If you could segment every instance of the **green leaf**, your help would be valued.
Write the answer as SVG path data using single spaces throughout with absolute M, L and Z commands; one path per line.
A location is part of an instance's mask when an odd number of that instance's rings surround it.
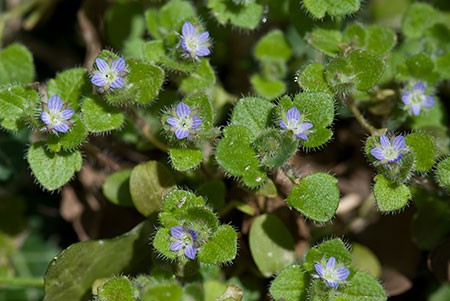
M 340 31 L 331 29 L 326 29 L 318 28 L 309 33 L 306 37 L 306 41 L 313 47 L 317 50 L 323 53 L 332 57 L 336 56 L 342 52 L 342 50 L 339 46 L 342 42 L 342 35 Z
M 133 59 L 128 59 L 126 62 L 130 70 L 129 75 L 125 77 L 124 88 L 117 89 L 112 93 L 107 93 L 106 96 L 107 100 L 112 103 L 128 103 L 132 101 L 135 101 L 140 104 L 147 104 L 153 101 L 158 95 L 164 81 L 164 71 L 157 66 Z
M 261 98 L 251 97 L 247 97 L 239 100 L 236 104 L 233 110 L 231 117 L 231 125 L 240 125 L 244 126 L 251 131 L 254 137 L 258 136 L 262 131 L 268 127 L 271 123 L 273 112 L 275 105 L 267 100 Z
M 233 125 L 225 128 L 224 131 L 224 137 L 218 142 L 215 153 L 217 162 L 224 170 L 232 176 L 238 177 L 242 177 L 244 183 L 249 187 L 258 187 L 266 181 L 267 176 L 264 170 L 259 166 L 260 162 L 256 157 L 257 155 L 251 145 L 252 141 L 252 132 L 244 126 L 238 125 Z
M 257 137 L 254 142 L 254 146 L 260 155 L 261 159 L 261 163 L 265 166 L 270 167 L 277 167 L 287 163 L 290 157 L 294 154 L 297 149 L 298 145 L 298 139 L 290 133 L 280 133 L 280 131 L 275 129 L 269 129 L 262 132 L 262 134 Z
M 343 37 L 343 42 L 344 42 L 353 47 L 360 48 L 364 48 L 366 44 L 367 34 L 366 29 L 359 23 L 354 23 L 347 26 L 347 27 L 344 32 Z
M 206 199 L 208 206 L 212 207 L 213 211 L 218 211 L 222 208 L 225 203 L 226 186 L 224 182 L 220 180 L 213 180 L 215 181 L 206 182 L 201 185 L 197 189 L 198 194 L 203 196 Z
M 436 68 L 438 72 L 439 72 L 442 79 L 446 79 L 446 80 L 450 79 L 450 52 L 448 52 L 436 58 Z
M 39 104 L 39 94 L 34 90 L 25 88 L 18 86 L 11 87 L 0 90 L 0 112 L 1 126 L 9 130 L 14 130 L 16 131 L 22 129 L 25 125 L 25 114 L 27 113 L 31 116 L 33 116 L 33 108 Z
M 203 160 L 203 155 L 202 151 L 198 149 L 182 148 L 172 148 L 169 150 L 170 160 L 174 168 L 179 171 L 186 171 L 193 168 L 197 167 Z
M 363 245 L 356 243 L 352 243 L 351 254 L 352 252 L 352 265 L 356 267 L 360 270 L 365 271 L 377 278 L 381 277 L 381 265 L 378 259 L 374 253 L 368 248 Z
M 133 169 L 125 169 L 113 173 L 108 176 L 105 181 L 103 185 L 103 193 L 108 200 L 117 205 L 129 207 L 134 207 L 131 197 L 130 186 L 130 177 Z
M 208 0 L 207 6 L 220 24 L 225 26 L 229 21 L 232 25 L 246 29 L 255 29 L 258 25 L 261 19 L 263 11 L 263 6 L 255 2 L 250 2 L 246 5 L 235 5 L 232 1 L 224 0 Z
M 407 186 L 403 184 L 395 183 L 391 181 L 381 174 L 379 174 L 374 178 L 375 184 L 373 188 L 374 196 L 376 200 L 378 209 L 383 212 L 386 212 L 398 210 L 404 207 L 408 202 L 411 198 L 411 192 Z
M 326 13 L 333 17 L 339 17 L 355 13 L 359 10 L 360 6 L 360 0 L 343 0 L 339 1 L 319 0 L 303 0 L 303 4 L 308 11 L 315 17 L 320 19 L 324 17 Z
M 213 235 L 209 237 L 207 243 L 200 247 L 197 254 L 198 256 L 198 261 L 209 264 L 215 264 L 228 262 L 234 260 L 236 256 L 237 250 L 237 233 L 231 226 L 227 225 L 222 225 L 217 228 L 217 230 Z
M 309 249 L 306 255 L 305 262 L 302 267 L 308 272 L 316 272 L 314 265 L 322 259 L 328 259 L 333 256 L 336 260 L 337 265 L 343 262 L 344 266 L 350 266 L 352 260 L 350 251 L 349 251 L 344 243 L 338 238 L 328 240 L 321 243 L 316 247 Z
M 180 301 L 183 293 L 182 289 L 179 284 L 173 283 L 157 283 L 159 284 L 154 284 L 150 286 L 146 289 L 142 295 L 142 301 Z
M 52 133 L 48 135 L 47 142 L 47 146 L 52 150 L 56 152 L 60 151 L 61 147 L 65 150 L 72 150 L 78 147 L 85 141 L 88 136 L 89 132 L 84 122 L 80 118 L 78 114 L 75 114 L 70 120 L 73 124 L 69 131 L 65 133 L 57 133 L 59 134 Z
M 324 76 L 325 66 L 317 62 L 315 62 L 308 65 L 299 73 L 297 82 L 301 89 L 306 92 L 325 92 L 330 93 L 330 90 Z
M 434 9 L 431 5 L 422 2 L 418 2 L 411 5 L 406 12 L 403 17 L 401 26 L 403 34 L 408 38 L 418 38 L 422 37 L 427 29 L 436 23 L 440 21 L 440 17 L 439 12 Z
M 82 109 L 83 117 L 84 121 L 90 132 L 97 133 L 107 132 L 113 130 L 120 128 L 124 122 L 124 116 L 121 111 L 117 108 L 113 107 L 105 102 L 100 96 L 94 94 L 94 96 L 85 98 L 82 104 L 81 111 Z
M 341 287 L 340 291 L 343 295 L 336 298 L 334 300 L 344 301 L 347 300 L 351 301 L 355 300 L 381 301 L 387 300 L 386 294 L 381 284 L 371 275 L 363 271 L 357 271 L 354 276 L 350 279 L 349 284 Z
M 158 12 L 156 9 L 150 8 L 145 11 L 145 17 L 147 28 L 148 31 L 153 38 L 158 39 L 160 38 L 160 36 L 158 28 Z
M 266 80 L 260 74 L 256 74 L 250 77 L 250 81 L 254 89 L 257 94 L 268 99 L 274 99 L 282 95 L 286 90 L 286 86 L 283 80 L 271 79 Z
M 391 29 L 387 27 L 376 25 L 371 25 L 366 28 L 367 39 L 366 37 L 366 43 L 364 49 L 368 50 L 380 55 L 386 54 L 388 52 L 395 46 L 397 38 L 395 32 Z
M 273 215 L 269 214 L 265 214 L 259 216 L 254 220 L 249 233 L 249 244 L 252 257 L 258 268 L 265 278 L 269 277 L 283 268 L 293 263 L 295 259 L 294 245 L 294 241 L 290 232 L 280 219 Z
M 318 222 L 326 222 L 332 219 L 338 207 L 340 198 L 339 190 L 336 185 L 338 181 L 336 178 L 325 172 L 319 172 L 311 175 L 300 180 L 299 184 L 294 185 L 286 201 L 290 205 L 307 217 Z
M 290 46 L 284 36 L 283 32 L 280 30 L 273 30 L 262 37 L 258 42 L 255 47 L 254 52 L 255 58 L 262 61 L 266 61 L 279 60 L 288 61 L 292 55 L 292 51 Z
M 292 300 L 307 301 L 307 289 L 309 285 L 310 281 L 309 275 L 302 270 L 301 266 L 297 265 L 293 265 L 282 270 L 276 277 L 273 281 L 270 287 L 269 291 L 274 300 Z
M 410 149 L 414 157 L 414 167 L 417 171 L 422 172 L 426 172 L 430 170 L 434 165 L 436 153 L 436 147 L 435 142 L 432 136 L 424 133 L 413 133 L 405 136 L 405 140 L 406 144 Z
M 145 43 L 147 43 L 141 38 L 133 38 L 126 41 L 123 48 L 123 52 L 124 58 L 128 59 L 132 58 L 142 60 L 144 59 L 144 52 L 143 48 Z
M 149 216 L 154 213 L 160 211 L 163 195 L 175 188 L 175 181 L 170 171 L 162 164 L 156 161 L 148 161 L 148 162 L 140 164 L 134 167 L 130 177 L 130 188 L 132 200 L 137 210 L 145 216 Z
M 441 187 L 445 187 L 450 188 L 450 157 L 449 157 L 437 163 L 436 174 L 437 181 Z
M 216 215 L 209 209 L 203 207 L 189 206 L 191 207 L 181 210 L 181 215 L 179 215 L 179 219 L 191 226 L 192 229 L 198 232 L 203 232 L 210 233 L 216 231 L 218 226 L 218 219 Z
M 404 64 L 402 64 L 397 67 L 397 77 L 399 80 L 406 81 L 410 80 L 410 76 L 419 80 L 423 80 L 432 83 L 434 83 L 439 80 L 439 73 L 435 69 L 435 65 L 431 58 L 427 54 L 423 53 L 419 53 L 408 58 Z
M 325 75 L 329 85 L 333 87 L 336 90 L 345 90 L 355 86 L 359 90 L 366 91 L 372 88 L 378 81 L 383 73 L 385 64 L 384 60 L 374 53 L 367 51 L 359 50 L 355 50 L 343 57 L 336 57 L 327 67 L 326 73 Z
M 294 104 L 298 109 L 302 113 L 306 114 L 307 121 L 312 123 L 314 127 L 312 129 L 314 130 L 318 128 L 325 127 L 331 125 L 334 119 L 334 103 L 333 96 L 327 93 L 319 92 L 311 92 L 309 93 L 306 92 L 302 93 L 298 93 L 294 98 Z
M 158 17 L 159 25 L 163 27 L 167 30 L 167 33 L 173 31 L 179 31 L 187 18 L 196 16 L 195 9 L 189 1 L 179 0 L 171 0 L 162 7 L 159 11 Z
M 194 206 L 195 207 L 204 207 L 205 203 L 202 197 L 198 197 L 194 194 L 188 191 L 182 190 L 174 190 L 169 193 L 165 196 L 164 201 L 162 207 L 162 211 L 166 213 L 173 213 L 177 211 L 180 212 Z
M 38 142 L 33 144 L 32 144 L 28 151 L 27 159 L 31 169 L 35 177 L 44 188 L 50 191 L 58 189 L 69 181 L 73 177 L 75 172 L 80 170 L 82 165 L 82 157 L 80 151 L 51 153 L 46 150 L 43 142 Z
M 304 147 L 311 148 L 315 148 L 320 146 L 324 144 L 329 141 L 332 137 L 333 135 L 333 131 L 327 128 L 319 128 L 314 130 L 313 130 L 312 134 L 308 136 L 308 140 L 302 140 L 301 143 Z
M 143 222 L 128 232 L 122 235 L 111 239 L 95 240 L 80 242 L 73 244 L 56 256 L 49 265 L 44 277 L 45 285 L 45 294 L 47 300 L 72 300 L 77 301 L 85 300 L 91 289 L 92 284 L 96 279 L 110 277 L 116 274 L 123 273 L 127 274 L 132 273 L 147 272 L 150 267 L 151 261 L 149 254 L 152 251 L 148 244 L 148 238 L 154 230 L 155 220 L 148 220 Z
M 133 292 L 132 283 L 124 276 L 120 276 L 122 277 L 117 277 L 112 279 L 108 281 L 100 288 L 98 292 L 98 296 L 100 301 L 133 301 L 135 300 Z
M 170 240 L 171 237 L 170 230 L 166 228 L 160 228 L 157 232 L 153 240 L 153 247 L 160 253 L 169 259 L 173 260 L 177 258 L 177 253 L 179 252 L 171 251 L 170 248 L 171 244 L 174 242 Z
M 200 92 L 204 91 L 213 86 L 216 82 L 214 71 L 211 66 L 208 59 L 202 59 L 196 70 L 192 73 L 191 73 L 181 80 L 180 87 L 181 91 L 182 91 L 186 94 L 191 94 Z
M 12 43 L 7 48 L 0 50 L 0 85 L 4 85 L 12 83 L 25 85 L 30 83 L 34 80 L 35 74 L 33 59 L 32 55 L 28 49 L 24 46 L 17 43 Z
M 146 42 L 143 46 L 143 53 L 144 57 L 148 62 L 155 63 L 160 62 L 161 58 L 165 56 L 166 55 L 164 46 L 164 42 L 161 40 L 153 40 Z
M 72 68 L 64 71 L 58 74 L 55 79 L 51 79 L 48 83 L 47 88 L 47 94 L 48 98 L 54 95 L 58 94 L 61 98 L 64 103 L 68 103 L 73 110 L 77 111 L 79 106 L 80 101 L 83 96 L 91 95 L 92 87 L 89 78 L 87 70 L 83 68 Z

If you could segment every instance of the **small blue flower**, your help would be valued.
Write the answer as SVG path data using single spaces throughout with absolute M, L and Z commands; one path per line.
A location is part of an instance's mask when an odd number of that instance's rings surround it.
M 59 95 L 57 94 L 49 98 L 48 103 L 42 102 L 42 106 L 41 119 L 47 126 L 47 130 L 49 131 L 54 129 L 55 131 L 64 133 L 68 131 L 69 127 L 73 125 L 72 123 L 68 121 L 75 113 L 73 109 L 67 109 L 68 104 L 63 102 Z
M 283 121 L 281 121 L 279 125 L 283 128 L 292 131 L 295 135 L 301 139 L 306 140 L 307 140 L 307 135 L 306 131 L 310 129 L 314 125 L 311 123 L 302 123 L 300 111 L 295 107 L 291 107 L 293 108 L 289 109 L 286 115 L 287 124 Z
M 171 117 L 167 118 L 166 122 L 172 126 L 171 131 L 174 131 L 177 139 L 183 139 L 188 137 L 191 131 L 195 129 L 202 124 L 202 120 L 196 115 L 191 113 L 191 109 L 186 103 L 180 102 L 177 107 L 175 112 L 172 113 L 177 117 Z
M 209 38 L 209 32 L 199 32 L 199 25 L 194 26 L 191 22 L 185 22 L 182 27 L 181 44 L 184 50 L 189 53 L 189 54 L 193 59 L 199 56 L 206 56 L 210 54 L 210 51 L 208 47 L 210 47 Z
M 121 58 L 114 60 L 111 56 L 107 62 L 100 58 L 96 58 L 96 63 L 98 70 L 93 71 L 93 75 L 91 81 L 95 86 L 102 87 L 106 92 L 110 88 L 123 88 L 123 77 L 127 75 L 125 71 L 126 66 L 124 58 Z
M 341 282 L 348 278 L 350 271 L 345 267 L 340 267 L 336 268 L 336 261 L 334 257 L 330 257 L 327 262 L 325 266 L 320 263 L 315 264 L 315 269 L 319 277 L 325 280 L 326 283 L 331 287 L 335 287 Z
M 405 105 L 404 108 L 417 117 L 420 113 L 422 107 L 426 108 L 430 108 L 434 106 L 435 102 L 433 96 L 425 94 L 426 90 L 426 85 L 422 82 L 418 82 L 413 87 L 412 91 L 408 90 L 402 96 L 402 101 Z
M 197 250 L 194 244 L 197 240 L 197 232 L 193 230 L 189 230 L 186 232 L 184 228 L 180 226 L 175 226 L 170 228 L 171 235 L 175 240 L 170 247 L 170 251 L 178 251 L 182 249 L 184 250 L 184 254 L 189 258 L 193 260 L 196 256 Z
M 398 136 L 393 139 L 391 145 L 391 141 L 384 135 L 380 135 L 380 143 L 374 143 L 378 147 L 373 148 L 370 152 L 374 157 L 383 163 L 391 163 L 399 161 L 402 158 L 403 154 L 406 150 L 406 145 L 404 136 Z

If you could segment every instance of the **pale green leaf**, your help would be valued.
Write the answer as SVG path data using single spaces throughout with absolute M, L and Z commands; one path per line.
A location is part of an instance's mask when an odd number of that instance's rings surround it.
M 132 170 L 130 169 L 125 169 L 113 173 L 108 176 L 105 181 L 103 185 L 103 193 L 108 200 L 117 205 L 130 207 L 134 207 L 131 197 L 130 188 L 130 178 Z
M 34 79 L 35 73 L 33 59 L 32 55 L 28 49 L 24 46 L 17 43 L 12 43 L 7 48 L 0 50 L 0 85 L 13 84 L 20 84 L 25 85 L 31 83 Z
M 233 110 L 231 117 L 231 125 L 240 125 L 244 126 L 249 129 L 252 133 L 254 137 L 258 136 L 261 132 L 269 126 L 271 122 L 273 113 L 275 106 L 274 104 L 266 100 L 261 98 L 251 97 L 247 97 L 239 100 L 236 104 Z
M 208 239 L 207 243 L 200 247 L 197 254 L 199 261 L 204 263 L 211 264 L 215 264 L 228 262 L 234 260 L 236 256 L 237 250 L 237 233 L 231 226 L 227 225 L 220 225 L 217 229 Z
M 232 25 L 246 29 L 255 29 L 258 25 L 261 19 L 263 11 L 263 6 L 260 4 L 255 2 L 251 2 L 246 5 L 235 5 L 232 1 L 224 0 L 208 0 L 207 6 L 220 24 L 224 25 L 230 22 Z
M 376 200 L 377 206 L 380 211 L 386 212 L 399 210 L 405 206 L 411 198 L 411 191 L 407 186 L 403 184 L 395 183 L 388 179 L 382 174 L 378 174 L 374 179 L 375 180 L 375 184 L 373 188 L 374 196 Z
M 193 168 L 197 167 L 201 163 L 203 159 L 203 155 L 202 151 L 198 149 L 184 148 L 172 148 L 169 150 L 170 160 L 174 168 L 179 171 L 186 171 Z
M 110 105 L 98 95 L 93 95 L 95 96 L 85 98 L 82 104 L 81 108 L 83 115 L 83 119 L 86 125 L 90 132 L 97 133 L 107 132 L 113 130 L 120 128 L 124 122 L 124 116 L 121 111 L 117 108 Z
M 290 46 L 284 36 L 283 32 L 280 30 L 273 30 L 262 37 L 258 42 L 255 47 L 254 52 L 255 58 L 264 61 L 276 60 L 280 59 L 284 61 L 288 61 L 292 55 L 292 51 Z

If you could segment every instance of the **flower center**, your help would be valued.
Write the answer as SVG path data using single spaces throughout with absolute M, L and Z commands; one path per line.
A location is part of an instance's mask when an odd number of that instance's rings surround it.
M 423 94 L 421 93 L 413 92 L 411 96 L 411 102 L 414 104 L 421 104 L 423 100 Z
M 53 127 L 58 125 L 62 123 L 62 119 L 61 112 L 59 111 L 55 111 L 53 112 L 49 112 L 49 118 L 50 126 Z
M 397 158 L 398 156 L 398 152 L 393 149 L 392 147 L 388 147 L 390 148 L 386 148 L 384 151 L 386 159 L 391 160 L 393 160 Z
M 200 45 L 199 44 L 196 36 L 193 37 L 188 39 L 186 39 L 186 44 L 189 50 L 192 50 L 190 51 L 194 52 L 198 49 Z
M 179 128 L 188 129 L 190 129 L 192 126 L 192 120 L 191 118 L 185 119 L 187 118 L 180 118 L 179 121 Z

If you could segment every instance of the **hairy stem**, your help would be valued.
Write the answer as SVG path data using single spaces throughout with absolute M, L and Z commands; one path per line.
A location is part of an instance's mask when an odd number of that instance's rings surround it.
M 364 117 L 358 107 L 356 103 L 350 98 L 346 98 L 346 100 L 345 100 L 354 116 L 361 126 L 372 135 L 378 136 L 386 133 L 386 129 L 385 128 L 379 129 L 375 127 L 366 119 Z

